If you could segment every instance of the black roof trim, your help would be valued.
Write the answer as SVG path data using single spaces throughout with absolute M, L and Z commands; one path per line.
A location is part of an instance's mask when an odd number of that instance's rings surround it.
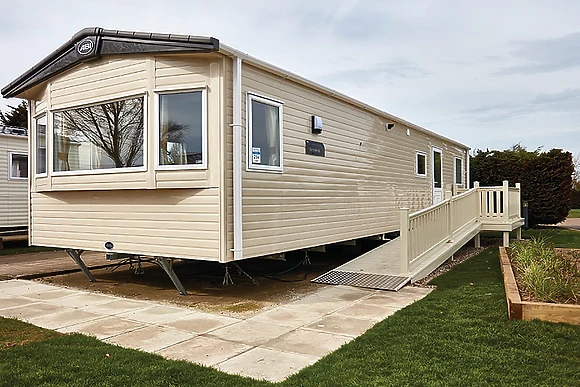
M 128 31 L 108 30 L 96 27 L 91 27 L 83 29 L 74 35 L 71 39 L 1 90 L 2 95 L 6 98 L 11 98 L 52 77 L 63 72 L 80 63 L 100 58 L 105 55 L 146 53 L 210 52 L 219 50 L 219 42 L 216 38 L 187 35 L 165 34 Z

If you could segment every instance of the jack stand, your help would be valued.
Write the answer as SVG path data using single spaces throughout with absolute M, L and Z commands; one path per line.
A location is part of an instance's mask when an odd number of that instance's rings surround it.
M 234 284 L 230 274 L 229 273 L 229 266 L 226 265 L 225 268 L 225 273 L 224 278 L 222 284 L 223 286 L 232 285 Z
M 257 286 L 259 286 L 259 284 L 257 280 L 256 280 L 252 277 L 246 272 L 236 263 L 234 263 L 234 265 L 238 270 L 239 274 L 243 273 L 246 277 L 247 277 Z
M 310 259 L 308 255 L 308 251 L 305 251 L 305 256 L 302 262 L 302 265 L 305 266 L 310 266 L 311 264 L 311 263 Z
M 89 270 L 81 258 L 81 256 L 84 251 L 82 250 L 70 249 L 66 249 L 67 254 L 74 260 L 81 269 L 90 282 L 96 282 L 95 278 Z
M 162 268 L 168 275 L 178 290 L 181 295 L 188 295 L 186 290 L 177 276 L 173 269 L 172 264 L 172 260 L 167 258 L 161 257 L 154 257 L 153 262 Z M 140 265 L 140 259 L 139 261 L 139 267 Z
M 133 260 L 130 260 L 130 270 L 132 270 L 135 275 L 142 275 L 144 274 L 144 270 L 141 263 L 141 258 L 139 257 L 137 257 L 137 267 L 134 267 L 133 264 Z

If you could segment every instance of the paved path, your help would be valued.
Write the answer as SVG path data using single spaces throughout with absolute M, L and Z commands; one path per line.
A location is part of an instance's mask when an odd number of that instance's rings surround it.
M 567 218 L 566 220 L 556 225 L 558 227 L 576 230 L 580 230 L 580 218 Z
M 101 294 L 62 288 L 27 280 L 0 281 L 0 316 L 17 318 L 42 327 L 63 332 L 78 332 L 92 335 L 106 342 L 158 354 L 171 359 L 181 359 L 212 367 L 228 373 L 273 381 L 281 381 L 360 335 L 379 321 L 428 294 L 432 289 L 407 287 L 396 293 L 343 286 L 328 286 L 301 298 L 261 312 L 249 318 L 234 318 L 153 302 L 132 300 Z
M 80 271 L 78 266 L 68 255 L 65 251 L 61 250 L 35 253 L 29 253 L 6 256 L 0 256 L 0 280 L 4 279 L 21 278 L 34 278 L 51 275 L 58 273 L 63 273 L 75 271 Z M 113 265 L 106 261 L 103 253 L 93 252 L 85 252 L 82 256 L 84 262 L 90 268 L 95 268 Z

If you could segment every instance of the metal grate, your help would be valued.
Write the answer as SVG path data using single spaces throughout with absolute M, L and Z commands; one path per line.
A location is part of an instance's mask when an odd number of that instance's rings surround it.
M 381 274 L 360 273 L 343 271 L 336 270 L 332 270 L 312 280 L 311 282 L 318 283 L 336 285 L 348 285 L 358 287 L 397 291 L 410 282 L 410 277 L 405 277 Z

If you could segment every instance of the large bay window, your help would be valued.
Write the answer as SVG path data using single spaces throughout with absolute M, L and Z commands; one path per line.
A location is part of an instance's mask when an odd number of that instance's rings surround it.
M 186 166 L 193 168 L 205 168 L 207 164 L 207 150 L 206 95 L 206 91 L 206 89 L 188 92 L 163 93 L 158 95 L 159 114 L 158 119 L 158 166 L 168 168 L 175 166 L 180 169 Z
M 46 113 L 40 117 L 35 119 L 36 141 L 35 149 L 36 149 L 36 175 L 42 175 L 46 174 L 47 170 L 47 153 L 46 149 L 47 141 L 46 133 L 47 125 L 47 118 Z
M 271 171 L 283 171 L 283 153 L 282 148 L 283 140 L 282 136 L 283 120 L 283 103 L 252 94 L 248 94 L 247 105 L 247 163 L 248 169 Z
M 106 169 L 144 167 L 144 97 L 136 97 L 101 104 L 53 112 L 52 139 L 53 172 L 102 170 Z

